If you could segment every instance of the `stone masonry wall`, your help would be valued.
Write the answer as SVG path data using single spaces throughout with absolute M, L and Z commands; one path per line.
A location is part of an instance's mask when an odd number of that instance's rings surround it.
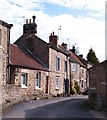
M 69 70 L 67 71 L 67 75 L 66 72 L 64 70 L 64 64 L 65 60 L 67 60 L 65 55 L 59 52 L 55 51 L 55 50 L 50 48 L 49 53 L 50 59 L 49 57 L 50 64 L 49 62 L 50 77 L 50 94 L 57 96 L 55 95 L 60 94 L 62 94 L 64 91 L 64 79 L 67 78 L 69 79 Z M 56 68 L 56 56 L 60 58 L 60 70 L 57 71 Z M 59 79 L 60 86 L 59 84 L 59 89 L 56 89 L 56 77 L 59 77 L 60 81 Z M 69 63 L 68 65 L 68 69 L 69 69 Z
M 48 75 L 48 73 L 44 71 L 31 70 L 27 69 L 20 69 L 20 72 L 19 72 L 17 77 L 15 77 L 15 83 L 16 85 L 20 85 L 21 87 L 21 98 L 22 100 L 33 99 L 35 97 L 43 96 L 45 92 L 46 82 L 46 75 Z M 22 73 L 27 73 L 27 87 L 23 88 L 21 85 L 21 77 Z M 37 72 L 41 72 L 41 83 L 40 88 L 36 88 L 36 74 Z
M 1 25 L 0 26 L 1 34 L 1 38 L 0 53 L 0 65 L 1 63 L 0 70 L 1 68 L 0 72 L 1 76 L 0 74 L 0 79 L 1 83 L 0 81 L 1 87 L 1 92 L 0 90 L 2 97 L 0 100 L 1 100 L 0 103 L 4 103 L 5 101 L 6 93 L 5 95 L 6 89 L 6 82 L 7 78 L 6 80 L 7 76 L 7 28 Z
M 107 101 L 106 103 L 107 97 L 106 99 L 107 93 L 106 94 L 107 88 L 107 81 L 106 77 L 107 71 L 107 61 L 94 67 L 89 70 L 89 83 L 90 81 L 89 86 L 90 84 L 90 90 L 89 88 L 90 92 L 89 91 L 90 95 L 90 99 L 93 99 L 93 97 L 100 95 L 101 98 L 98 99 L 101 99 L 103 101 L 103 105 L 106 106 L 107 106 Z M 94 96 L 92 95 L 95 94 Z

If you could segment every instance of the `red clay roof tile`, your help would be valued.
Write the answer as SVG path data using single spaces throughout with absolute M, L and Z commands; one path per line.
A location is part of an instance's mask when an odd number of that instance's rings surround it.
M 48 71 L 48 68 L 46 68 L 39 63 L 39 62 L 35 60 L 31 57 L 23 52 L 17 45 L 11 44 L 10 45 L 10 54 L 9 52 L 10 56 L 10 61 L 9 59 L 10 64 L 15 66 L 27 68 L 39 70 L 43 70 Z

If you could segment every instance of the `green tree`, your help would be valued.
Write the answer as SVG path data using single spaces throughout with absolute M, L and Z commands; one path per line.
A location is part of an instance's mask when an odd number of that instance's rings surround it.
M 91 48 L 88 53 L 87 56 L 87 58 L 88 62 L 89 62 L 94 65 L 99 63 L 99 60 L 96 56 L 96 54 L 92 48 Z

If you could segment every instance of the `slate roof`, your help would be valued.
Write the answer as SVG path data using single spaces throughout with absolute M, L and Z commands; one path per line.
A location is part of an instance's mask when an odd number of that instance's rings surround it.
M 77 55 L 73 53 L 73 52 L 69 50 L 69 52 L 74 59 L 81 65 L 79 66 L 86 67 L 80 60 Z
M 62 53 L 63 54 L 67 56 L 69 56 L 69 54 L 63 50 L 62 49 L 60 45 L 57 46 L 52 43 L 48 43 L 49 48 L 51 48 L 57 51 Z
M 48 68 L 45 67 L 41 64 L 39 64 L 41 63 L 31 57 L 27 54 L 22 51 L 17 45 L 11 44 L 10 44 L 9 48 L 10 50 L 10 54 L 9 52 L 10 58 L 9 60 L 10 64 L 10 65 L 19 67 L 24 68 L 26 68 L 38 70 L 48 71 Z

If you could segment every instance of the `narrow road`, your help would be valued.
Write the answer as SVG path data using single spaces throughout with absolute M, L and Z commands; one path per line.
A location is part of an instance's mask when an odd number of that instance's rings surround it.
M 74 97 L 60 98 L 56 98 L 40 100 L 26 102 L 20 103 L 22 104 L 15 105 L 9 110 L 7 111 L 3 114 L 3 118 L 93 118 L 95 117 L 91 115 L 88 110 L 83 107 L 84 103 L 88 98 L 87 96 L 72 96 Z

